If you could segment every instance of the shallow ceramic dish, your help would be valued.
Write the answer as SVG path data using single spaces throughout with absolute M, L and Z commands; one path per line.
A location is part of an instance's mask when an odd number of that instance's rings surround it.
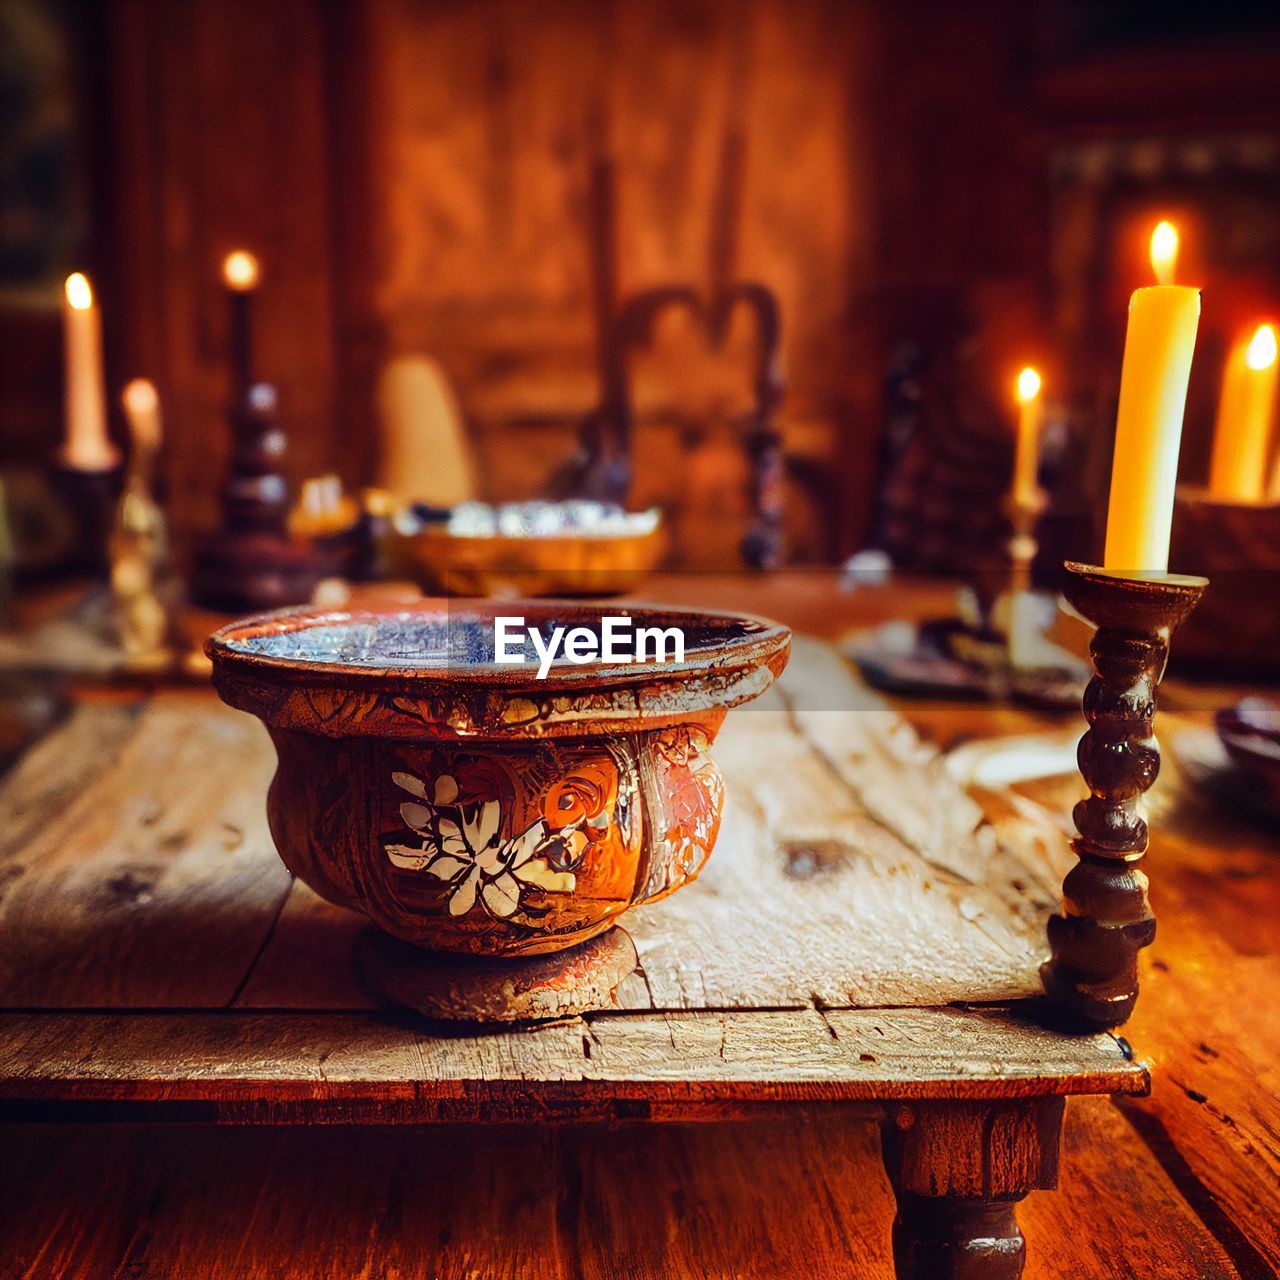
M 1218 711 L 1215 716 L 1215 727 L 1222 746 L 1252 793 L 1251 799 L 1274 815 L 1280 815 L 1280 704 L 1260 697 L 1251 697 L 1232 707 Z
M 410 605 L 355 612 L 287 611 L 249 619 L 218 630 L 207 643 L 216 688 L 223 700 L 265 721 L 280 762 L 268 796 L 269 823 L 281 857 L 292 871 L 328 900 L 364 912 L 381 930 L 421 948 L 488 956 L 534 955 L 566 948 L 605 931 L 628 906 L 662 897 L 697 876 L 716 840 L 723 799 L 722 777 L 707 753 L 729 708 L 762 694 L 786 664 L 791 633 L 780 625 L 742 615 L 545 601 L 487 603 L 423 600 Z M 627 615 L 636 626 L 684 628 L 684 661 L 627 665 L 556 663 L 541 681 L 535 667 L 494 664 L 494 614 L 519 615 L 545 635 L 555 626 L 584 626 L 599 633 L 603 617 Z
M 637 533 L 605 534 L 564 533 L 544 536 L 457 535 L 438 525 L 428 525 L 408 533 L 393 531 L 388 535 L 388 556 L 397 571 L 430 590 L 456 595 L 523 596 L 574 595 L 607 596 L 631 591 L 659 564 L 667 544 L 662 525 Z

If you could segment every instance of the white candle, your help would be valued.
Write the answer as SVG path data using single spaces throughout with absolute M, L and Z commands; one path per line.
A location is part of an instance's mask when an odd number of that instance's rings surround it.
M 77 272 L 68 277 L 65 284 L 64 317 L 64 382 L 66 435 L 60 459 L 68 466 L 85 471 L 109 470 L 118 463 L 119 454 L 108 435 L 103 365 L 101 317 L 87 277 Z
M 136 448 L 154 449 L 160 444 L 161 424 L 158 394 L 154 384 L 147 379 L 137 378 L 127 384 L 121 398 L 130 431 L 130 437 Z

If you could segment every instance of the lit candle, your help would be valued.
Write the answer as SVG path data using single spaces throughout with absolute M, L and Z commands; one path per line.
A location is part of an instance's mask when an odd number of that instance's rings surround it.
M 1166 572 L 1183 414 L 1200 309 L 1199 291 L 1189 287 L 1164 285 L 1138 289 L 1131 297 L 1122 371 L 1113 460 L 1104 565 L 1109 570 L 1133 574 Z
M 1151 235 L 1149 249 L 1150 262 L 1157 282 L 1162 285 L 1173 284 L 1179 249 L 1179 236 L 1176 228 L 1170 221 L 1162 220 L 1154 228 Z
M 66 436 L 61 455 L 62 461 L 69 467 L 86 471 L 110 470 L 118 463 L 119 455 L 108 434 L 104 383 L 101 316 L 87 278 L 78 272 L 69 276 L 65 283 L 64 320 L 64 384 Z
M 1275 328 L 1263 323 L 1249 340 L 1239 342 L 1230 354 L 1224 372 L 1215 431 L 1209 483 L 1210 497 L 1227 502 L 1262 502 L 1267 484 L 1266 469 L 1277 384 L 1277 338 Z
M 134 448 L 155 449 L 160 441 L 161 425 L 158 393 L 153 383 L 147 379 L 137 378 L 126 384 L 121 399 Z
M 254 255 L 244 250 L 237 250 L 228 254 L 223 263 L 223 278 L 229 295 L 231 318 L 231 356 L 236 402 L 245 396 L 252 381 L 252 357 L 250 319 L 251 296 L 259 278 L 259 265 Z
M 1041 379 L 1035 368 L 1027 367 L 1020 372 L 1017 382 L 1017 397 L 1020 409 L 1016 446 L 1013 485 L 1013 500 L 1016 505 L 1026 507 L 1035 506 L 1038 497 L 1037 474 L 1038 454 L 1042 420 L 1040 396 Z

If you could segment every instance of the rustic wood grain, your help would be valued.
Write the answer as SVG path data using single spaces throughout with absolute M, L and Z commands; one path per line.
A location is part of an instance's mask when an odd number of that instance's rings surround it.
M 1153 956 L 1142 974 L 1143 996 L 1124 1034 L 1159 1063 L 1158 1089 L 1149 1103 L 1122 1111 L 1150 1152 L 1213 1222 L 1241 1272 L 1250 1279 L 1280 1272 L 1280 1012 L 1273 994 L 1280 989 L 1280 925 L 1274 906 L 1259 911 L 1259 903 L 1280 901 L 1280 840 L 1272 834 L 1262 847 L 1227 840 L 1218 850 L 1205 844 L 1192 823 L 1190 829 L 1152 833 L 1151 856 L 1163 869 L 1173 867 L 1171 882 L 1152 896 L 1161 921 Z M 1213 926 L 1206 928 L 1204 902 L 1210 894 L 1216 901 Z M 1248 902 L 1233 899 L 1247 887 Z
M 662 1126 L 593 1131 L 402 1130 L 8 1127 L 3 1136 L 0 1275 L 89 1277 L 232 1273 L 247 1278 L 414 1273 L 544 1276 L 845 1276 L 888 1274 L 890 1194 L 867 1123 L 803 1119 L 804 1107 L 787 1103 L 787 1124 Z M 1183 782 L 1173 756 L 1149 798 L 1160 932 L 1143 973 L 1143 997 L 1126 1033 L 1142 1055 L 1155 1053 L 1155 1093 L 1117 1107 L 1101 1098 L 1069 1102 L 1060 1190 L 1028 1197 L 1018 1212 L 1029 1243 L 1028 1280 L 1070 1275 L 1112 1280 L 1158 1275 L 1163 1280 L 1265 1280 L 1277 1271 L 1275 1151 L 1276 955 L 1280 950 L 1280 849 L 1276 836 Z M 295 888 L 241 1002 L 253 1003 L 258 978 L 265 1008 L 295 1007 L 308 990 L 332 1009 L 355 1009 L 338 933 L 352 926 L 350 916 Z M 799 578 L 698 580 L 698 601 L 745 607 L 835 633 L 852 622 L 878 620 L 925 598 L 869 589 L 842 599 L 827 574 Z M 942 743 L 1033 731 L 1043 722 L 1023 710 L 916 704 L 905 708 L 908 719 Z M 1018 845 L 1019 854 L 1042 858 L 1041 880 L 1053 880 L 1066 853 L 1067 815 L 1084 786 L 1069 776 L 1019 787 L 1057 822 L 1060 848 Z M 16 811 L 29 832 L 48 825 L 38 786 L 65 762 L 52 737 L 20 762 L 28 802 L 15 808 L 9 775 L 0 802 L 11 831 Z M 1239 694 L 1170 684 L 1164 706 L 1204 708 L 1182 717 L 1162 713 L 1165 733 L 1208 723 L 1207 710 Z M 15 1045 L 32 1044 L 37 1019 L 55 1043 L 64 1032 L 36 1014 L 19 1036 L 5 1019 L 0 1057 L 9 1071 Z M 935 1025 L 927 1033 L 894 1038 L 896 1056 L 953 1052 Z M 239 1013 L 207 1015 L 210 1024 L 226 1023 L 222 1052 L 232 1053 Z M 841 1020 L 873 1011 L 809 1010 L 845 1036 Z M 680 599 L 678 579 L 656 583 L 655 596 Z M 365 1038 L 386 1024 L 352 1013 Z M 0 844 L 7 858 L 27 844 L 25 835 Z M 158 1013 L 132 1018 L 130 1025 L 168 1020 Z M 626 1024 L 631 1014 L 591 1021 Z M 95 1027 L 90 1051 L 105 1043 Z M 110 1166 L 114 1177 L 85 1176 Z M 312 984 L 309 971 L 332 966 Z M 76 1061 L 69 1039 L 63 1065 Z
M 892 1233 L 895 1273 L 899 1280 L 1019 1280 L 1025 1262 L 1026 1244 L 1016 1218 L 1015 1206 L 1030 1190 L 1055 1188 L 1064 1103 L 1059 1097 L 1019 1101 L 902 1104 L 889 1110 L 882 1127 L 883 1160 L 895 1193 L 897 1208 Z
M 447 1033 L 357 1014 L 9 1014 L 0 1016 L 0 1095 L 18 1116 L 25 1102 L 210 1104 L 206 1117 L 228 1121 L 301 1120 L 320 1123 L 633 1114 L 636 1105 L 650 1118 L 712 1118 L 728 1107 L 811 1101 L 869 1102 L 888 1099 L 1014 1098 L 1098 1092 L 1142 1093 L 1149 1085 L 1145 1068 L 1130 1061 L 1110 1036 L 1074 1038 L 1036 1027 L 1018 1012 L 1001 1010 L 808 1011 L 599 1015 L 508 1032 Z
M 889 1229 L 893 1204 L 873 1125 L 798 1106 L 781 1122 L 553 1129 L 517 1127 L 323 1129 L 29 1125 L 7 1129 L 0 1192 L 7 1211 L 0 1239 L 0 1274 L 26 1280 L 103 1280 L 124 1274 L 142 1280 L 201 1275 L 270 1280 L 428 1275 L 463 1280 L 479 1275 L 512 1280 L 667 1280 L 674 1275 L 696 1280 L 843 1280 L 891 1275 Z M 1133 1280 L 1237 1280 L 1231 1262 L 1108 1101 L 1083 1098 L 1069 1105 L 1060 1190 L 1028 1197 L 1018 1211 L 1030 1248 L 1025 1280 Z M 112 1178 L 86 1177 L 83 1172 L 109 1167 Z
M 109 700 L 80 707 L 56 733 L 47 734 L 28 750 L 5 777 L 0 798 L 0 870 L 6 885 L 19 877 L 25 868 L 17 863 L 26 847 L 94 778 L 102 759 L 117 752 L 132 732 L 141 699 Z
M 267 936 L 287 893 L 290 878 L 273 853 L 258 787 L 245 786 L 246 777 L 262 783 L 270 776 L 270 748 L 262 729 L 247 718 L 216 707 L 208 695 L 167 694 L 151 701 L 124 735 L 119 710 L 84 709 L 37 748 L 33 763 L 24 763 L 0 794 L 0 829 L 21 822 L 26 842 L 6 862 L 21 867 L 0 903 L 0 1000 L 9 1007 L 215 1007 L 230 1002 Z M 57 759 L 55 769 L 45 774 L 43 762 Z
M 1280 1271 L 1280 1140 L 1280 1072 L 1280 1012 L 1271 996 L 1280 982 L 1280 835 L 1197 784 L 1195 772 L 1182 768 L 1176 751 L 1167 753 L 1159 780 L 1150 795 L 1151 858 L 1161 870 L 1151 898 L 1162 920 L 1141 972 L 1143 994 L 1124 1034 L 1154 1065 L 1155 1086 L 1151 1098 L 1125 1105 L 1121 1113 L 1147 1151 L 1211 1225 L 1241 1275 L 1260 1278 Z M 1083 790 L 1077 777 L 1025 784 L 1022 788 L 1067 826 L 1071 806 Z M 1168 741 L 1210 721 L 1206 713 L 1161 714 Z
M 630 1008 L 781 1008 L 918 1005 L 1007 1000 L 1037 992 L 1043 920 L 1052 903 L 1037 862 L 1041 833 L 1012 816 L 994 827 L 946 771 L 943 759 L 882 702 L 857 684 L 832 649 L 802 641 L 780 691 L 732 714 L 714 749 L 727 781 L 727 811 L 717 848 L 699 881 L 625 919 L 638 951 L 640 981 L 623 984 L 618 1001 Z M 42 744 L 43 757 L 91 775 L 69 806 L 57 788 L 28 798 L 30 769 L 0 793 L 0 802 L 41 811 L 40 832 L 23 851 L 27 872 L 0 909 L 8 944 L 0 952 L 0 997 L 10 1007 L 209 1008 L 232 1001 L 250 1007 L 309 1009 L 369 1007 L 351 974 L 350 947 L 363 918 L 321 904 L 303 886 L 292 886 L 273 850 L 262 813 L 274 759 L 259 725 L 192 693 L 154 696 L 106 771 L 94 735 L 77 719 Z M 62 944 L 67 931 L 86 933 L 87 954 Z

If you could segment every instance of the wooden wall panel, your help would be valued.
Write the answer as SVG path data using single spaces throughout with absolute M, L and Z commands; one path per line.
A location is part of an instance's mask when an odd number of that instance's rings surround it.
M 593 156 L 606 153 L 617 163 L 619 275 L 623 291 L 675 280 L 706 287 L 714 242 L 732 241 L 738 274 L 766 281 L 781 297 L 789 391 L 781 419 L 791 442 L 829 482 L 835 509 L 802 512 L 821 551 L 851 550 L 866 528 L 889 352 L 904 338 L 965 367 L 990 436 L 1013 430 L 1007 380 L 1028 359 L 1044 365 L 1048 386 L 1071 392 L 1071 335 L 1054 334 L 1054 279 L 1074 264 L 1050 259 L 1053 154 L 1063 141 L 1107 132 L 1088 107 L 1100 76 L 1124 129 L 1163 133 L 1240 124 L 1232 57 L 1188 48 L 1217 67 L 1175 111 L 1161 98 L 1144 116 L 1120 87 L 1151 50 L 1120 50 L 1101 71 L 1072 73 L 1042 35 L 1058 8 L 1022 0 L 865 0 L 273 0 L 105 0 L 103 97 L 111 159 L 100 178 L 110 226 L 100 242 L 113 386 L 144 372 L 161 382 L 171 429 L 166 472 L 179 533 L 211 526 L 225 453 L 226 315 L 217 269 L 225 250 L 243 243 L 262 257 L 258 367 L 280 387 L 294 479 L 335 468 L 352 484 L 374 475 L 373 384 L 388 356 L 420 350 L 439 358 L 455 381 L 491 498 L 528 496 L 572 447 L 576 424 L 596 396 L 588 244 L 588 185 Z M 746 332 L 715 353 L 688 326 L 672 325 L 635 369 L 641 425 L 636 497 L 695 514 L 693 542 L 717 532 L 730 555 L 743 514 L 742 462 L 724 431 L 690 451 L 690 430 L 722 424 L 747 398 Z M 738 128 L 746 150 L 733 218 L 716 224 L 725 136 Z M 1110 305 L 1090 290 L 1071 324 L 1098 334 Z M 1260 94 L 1261 54 L 1244 88 Z M 1089 420 L 1101 440 L 1109 410 Z M 1275 114 L 1250 107 L 1252 125 Z
M 462 6 L 422 0 L 382 0 L 372 4 L 371 62 L 380 69 L 372 115 L 376 304 L 391 352 L 426 351 L 444 361 L 479 440 L 493 497 L 521 496 L 534 488 L 544 466 L 572 448 L 574 424 L 596 397 L 589 270 L 587 189 L 593 156 L 603 150 L 617 165 L 619 276 L 622 292 L 666 282 L 709 283 L 725 133 L 736 128 L 746 136 L 746 153 L 732 231 L 738 275 L 768 282 L 781 299 L 790 390 L 784 417 L 815 421 L 830 443 L 853 432 L 845 400 L 845 353 L 851 282 L 866 275 L 868 201 L 860 172 L 867 123 L 858 55 L 871 10 L 812 0 L 790 5 L 709 0 L 586 4 L 573 0 Z M 638 361 L 638 398 L 645 415 L 707 424 L 723 400 L 741 406 L 750 387 L 745 334 L 729 361 L 699 349 L 700 336 L 676 324 L 654 359 Z M 672 433 L 642 425 L 637 496 L 679 508 L 688 501 L 689 468 L 666 447 Z
M 161 388 L 169 431 L 165 473 L 174 525 L 179 534 L 209 527 L 216 521 L 218 484 L 229 449 L 223 409 L 229 394 L 225 300 L 219 276 L 221 259 L 230 248 L 247 247 L 260 258 L 263 275 L 256 306 L 256 363 L 259 376 L 278 384 L 284 418 L 290 429 L 290 474 L 303 475 L 331 466 L 335 451 L 329 149 L 324 93 L 324 40 L 319 7 L 310 0 L 278 0 L 267 7 L 250 0 L 117 0 L 110 22 L 114 127 L 113 181 L 103 195 L 114 224 L 108 269 L 116 325 L 127 316 L 112 374 L 114 389 L 130 376 L 152 376 Z

